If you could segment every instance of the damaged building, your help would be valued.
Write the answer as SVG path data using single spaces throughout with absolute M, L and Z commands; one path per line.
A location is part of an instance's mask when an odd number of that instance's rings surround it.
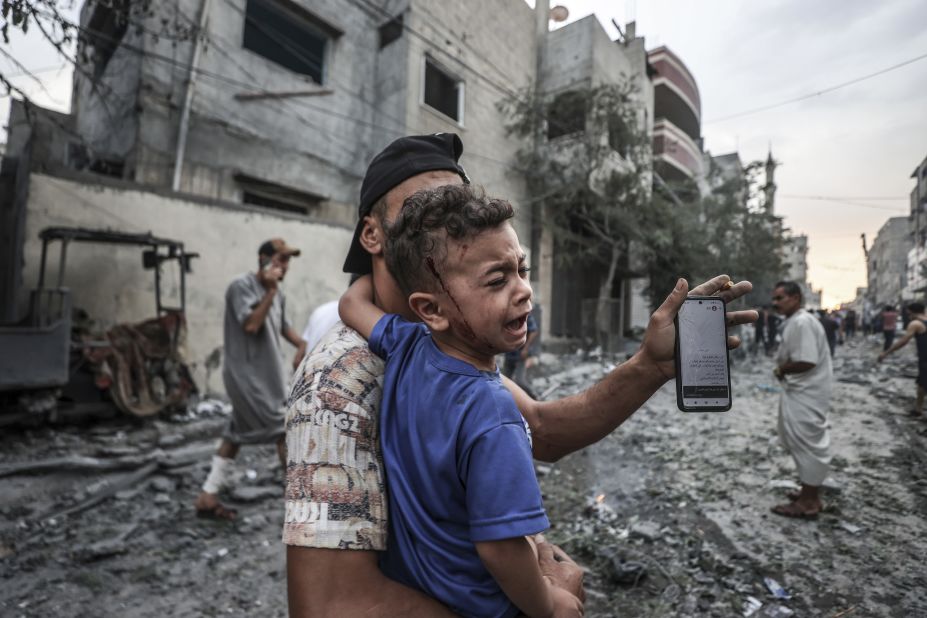
M 549 32 L 548 22 L 521 0 L 456 4 L 424 0 L 370 1 L 300 0 L 182 0 L 144 5 L 127 1 L 86 3 L 81 12 L 71 114 L 61 114 L 15 101 L 11 111 L 3 180 L 7 187 L 2 213 L 7 224 L 2 287 L 5 323 L 22 319 L 38 269 L 41 229 L 62 225 L 153 234 L 183 241 L 188 250 L 200 253 L 187 282 L 188 355 L 196 381 L 208 390 L 222 390 L 216 374 L 225 286 L 238 273 L 254 268 L 257 246 L 268 237 L 282 236 L 305 252 L 289 272 L 286 284 L 289 318 L 299 330 L 312 308 L 341 294 L 348 280 L 340 270 L 355 220 L 359 186 L 369 159 L 389 142 L 404 134 L 458 132 L 466 145 L 461 162 L 473 180 L 492 194 L 508 197 L 517 209 L 516 229 L 540 274 L 533 283 L 544 307 L 542 330 L 549 340 L 578 341 L 582 333 L 582 300 L 594 297 L 602 273 L 591 267 L 564 269 L 538 209 L 532 207 L 516 154 L 525 144 L 510 136 L 500 103 L 540 80 L 540 91 L 550 100 L 577 87 L 632 80 L 642 106 L 641 128 L 654 138 L 672 133 L 678 145 L 665 141 L 659 156 L 667 165 L 701 143 L 698 136 L 699 104 L 693 77 L 666 47 L 649 53 L 631 23 L 615 42 L 592 15 Z M 69 286 L 75 304 L 104 326 L 145 317 L 150 283 L 136 255 L 121 248 L 87 248 L 69 255 Z M 646 279 L 627 271 L 613 288 L 614 330 L 619 336 L 647 324 Z M 550 3 L 537 3 L 546 18 Z

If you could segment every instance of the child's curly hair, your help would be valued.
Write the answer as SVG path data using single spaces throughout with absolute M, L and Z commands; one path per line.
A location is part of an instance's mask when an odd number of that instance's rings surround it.
M 434 189 L 419 191 L 406 199 L 397 218 L 387 229 L 386 264 L 406 297 L 416 291 L 437 292 L 443 288 L 436 274 L 444 267 L 447 257 L 447 239 L 459 241 L 474 237 L 484 230 L 494 228 L 514 217 L 514 207 L 504 199 L 487 198 L 482 190 L 469 185 L 448 185 Z

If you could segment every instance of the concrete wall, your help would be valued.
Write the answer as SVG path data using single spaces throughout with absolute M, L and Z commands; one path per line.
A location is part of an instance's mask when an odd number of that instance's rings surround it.
M 533 11 L 522 1 L 453 3 L 436 0 L 415 0 L 411 5 L 406 24 L 417 34 L 407 34 L 409 47 L 406 68 L 408 82 L 406 119 L 409 131 L 417 133 L 457 132 L 465 144 L 461 161 L 474 183 L 483 185 L 489 194 L 509 199 L 516 208 L 516 230 L 523 245 L 530 245 L 530 208 L 524 203 L 527 193 L 523 177 L 517 166 L 516 152 L 526 144 L 506 134 L 507 117 L 498 109 L 497 104 L 533 83 L 536 65 Z M 459 123 L 423 104 L 423 68 L 426 54 L 464 83 L 465 98 L 463 123 Z
M 103 184 L 32 174 L 26 223 L 25 266 L 21 305 L 37 282 L 41 245 L 37 234 L 47 226 L 81 226 L 155 235 L 184 241 L 186 250 L 200 253 L 187 280 L 188 355 L 198 387 L 222 392 L 220 372 L 213 372 L 209 385 L 205 385 L 204 359 L 222 343 L 224 292 L 232 278 L 257 266 L 257 246 L 268 238 L 282 236 L 291 244 L 303 249 L 303 256 L 294 258 L 284 284 L 288 316 L 295 329 L 301 333 L 313 307 L 338 297 L 347 286 L 347 276 L 340 271 L 353 230 L 280 215 L 272 212 L 199 201 L 191 201 L 132 188 L 126 183 Z M 141 249 L 74 244 L 69 248 L 65 284 L 73 291 L 73 306 L 83 308 L 104 328 L 119 322 L 134 322 L 154 316 L 154 272 L 142 269 Z M 167 298 L 176 298 L 179 291 L 179 278 L 167 269 L 162 282 Z M 57 281 L 57 253 L 49 254 L 51 282 Z M 286 358 L 291 361 L 294 349 L 284 342 Z
M 906 268 L 908 251 L 914 246 L 909 231 L 909 221 L 907 217 L 892 217 L 880 229 L 869 252 L 869 295 L 877 305 L 896 304 L 900 301 L 902 292 L 907 282 Z
M 140 117 L 136 113 L 136 109 L 142 62 L 141 48 L 145 43 L 145 34 L 130 24 L 121 40 L 122 44 L 115 49 L 99 78 L 95 80 L 94 66 L 88 60 L 93 50 L 81 40 L 78 53 L 79 70 L 75 70 L 72 87 L 72 113 L 75 123 L 75 129 L 88 149 L 91 157 L 110 159 L 126 159 L 130 170 L 133 164 Z M 83 6 L 80 17 L 81 27 L 87 27 L 94 10 L 100 3 L 87 2 Z M 130 17 L 133 21 L 143 19 L 136 11 Z

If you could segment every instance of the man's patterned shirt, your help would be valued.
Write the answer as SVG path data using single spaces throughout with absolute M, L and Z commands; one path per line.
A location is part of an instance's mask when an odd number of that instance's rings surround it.
M 387 503 L 378 433 L 378 416 L 385 363 L 370 351 L 368 344 L 358 333 L 339 322 L 322 339 L 300 365 L 286 404 L 286 431 L 287 453 L 286 510 L 282 541 L 289 545 L 322 548 L 385 550 L 387 535 Z

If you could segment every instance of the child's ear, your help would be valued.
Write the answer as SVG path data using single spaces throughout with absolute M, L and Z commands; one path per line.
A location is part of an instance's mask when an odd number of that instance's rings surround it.
M 438 302 L 435 294 L 420 292 L 415 292 L 409 296 L 409 305 L 414 314 L 418 316 L 432 332 L 443 332 L 449 328 L 449 322 L 441 306 Z
M 379 255 L 383 253 L 384 249 L 384 232 L 378 220 L 373 215 L 369 215 L 364 218 L 364 224 L 359 239 L 361 246 L 372 255 Z

